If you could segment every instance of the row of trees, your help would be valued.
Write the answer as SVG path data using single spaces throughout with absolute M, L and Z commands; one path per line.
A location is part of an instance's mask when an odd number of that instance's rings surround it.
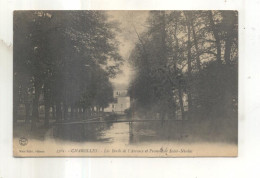
M 238 15 L 236 11 L 151 11 L 147 21 L 147 30 L 140 35 L 136 29 L 133 21 L 133 27 L 137 36 L 138 40 L 129 60 L 135 71 L 135 76 L 130 86 L 129 93 L 133 99 L 132 110 L 142 113 L 146 117 L 153 117 L 159 115 L 160 119 L 170 118 L 186 120 L 225 118 L 223 119 L 237 119 L 238 89 Z M 236 125 L 234 121 L 232 124 Z
M 115 22 L 108 21 L 107 16 L 103 11 L 70 11 L 66 12 L 58 11 L 17 11 L 14 15 L 14 119 L 15 122 L 18 118 L 19 106 L 25 105 L 26 121 L 32 120 L 32 127 L 34 127 L 39 117 L 39 106 L 44 104 L 45 116 L 45 126 L 49 126 L 50 111 L 51 107 L 53 113 L 58 121 L 65 119 L 76 118 L 78 112 L 85 112 L 84 116 L 88 116 L 95 107 L 98 111 L 107 106 L 113 99 L 113 90 L 109 78 L 114 76 L 119 70 L 122 59 L 118 52 L 118 43 L 115 37 L 118 30 Z M 70 116 L 67 115 L 70 110 Z

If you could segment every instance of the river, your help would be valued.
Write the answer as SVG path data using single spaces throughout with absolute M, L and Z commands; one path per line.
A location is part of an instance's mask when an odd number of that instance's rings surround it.
M 127 122 L 111 123 L 107 122 L 109 123 L 88 124 L 66 125 L 61 125 L 54 128 L 54 137 L 66 140 L 78 141 L 82 142 L 86 141 L 97 142 L 110 143 L 131 144 L 139 142 L 144 140 L 147 141 L 154 140 L 157 138 L 154 129 L 148 127 L 143 123 L 134 123 L 130 124 Z

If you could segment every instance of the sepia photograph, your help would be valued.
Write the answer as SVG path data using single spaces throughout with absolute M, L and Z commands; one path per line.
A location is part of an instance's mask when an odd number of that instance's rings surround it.
M 36 10 L 30 11 L 22 10 L 13 12 L 13 157 L 220 157 L 238 157 L 238 21 L 238 11 L 230 10 L 134 10 L 82 10 L 72 11 Z

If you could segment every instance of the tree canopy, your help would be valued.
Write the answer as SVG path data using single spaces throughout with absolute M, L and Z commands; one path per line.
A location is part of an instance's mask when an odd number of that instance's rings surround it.
M 32 118 L 33 122 L 39 118 L 38 111 L 40 103 L 39 102 L 42 94 L 46 112 L 52 107 L 56 109 L 57 119 L 60 120 L 66 117 L 68 109 L 75 110 L 87 109 L 91 107 L 106 107 L 112 99 L 112 86 L 108 78 L 113 77 L 119 72 L 119 67 L 123 60 L 118 51 L 118 43 L 115 36 L 118 30 L 116 23 L 109 21 L 105 12 L 99 11 L 69 11 L 65 13 L 61 11 L 17 11 L 14 15 L 14 98 L 16 105 L 13 110 L 15 115 L 19 102 L 32 103 Z M 48 125 L 48 113 L 46 116 L 46 125 Z
M 163 120 L 164 117 L 179 119 L 192 119 L 210 117 L 218 117 L 225 116 L 228 118 L 236 118 L 237 112 L 237 98 L 238 76 L 237 72 L 238 56 L 238 44 L 237 11 L 151 11 L 147 21 L 147 30 L 140 35 L 136 30 L 136 34 L 139 40 L 132 52 L 129 60 L 135 70 L 135 76 L 130 85 L 129 92 L 132 98 L 134 98 L 135 109 L 143 112 L 155 117 L 158 112 Z

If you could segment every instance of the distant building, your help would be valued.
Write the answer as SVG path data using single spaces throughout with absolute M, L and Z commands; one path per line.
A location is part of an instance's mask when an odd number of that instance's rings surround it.
M 130 108 L 130 98 L 131 97 L 127 96 L 127 90 L 125 89 L 115 89 L 113 92 L 114 102 L 110 103 L 108 107 L 103 111 L 108 112 L 114 112 L 118 114 L 124 114 L 124 111 L 129 108 Z

